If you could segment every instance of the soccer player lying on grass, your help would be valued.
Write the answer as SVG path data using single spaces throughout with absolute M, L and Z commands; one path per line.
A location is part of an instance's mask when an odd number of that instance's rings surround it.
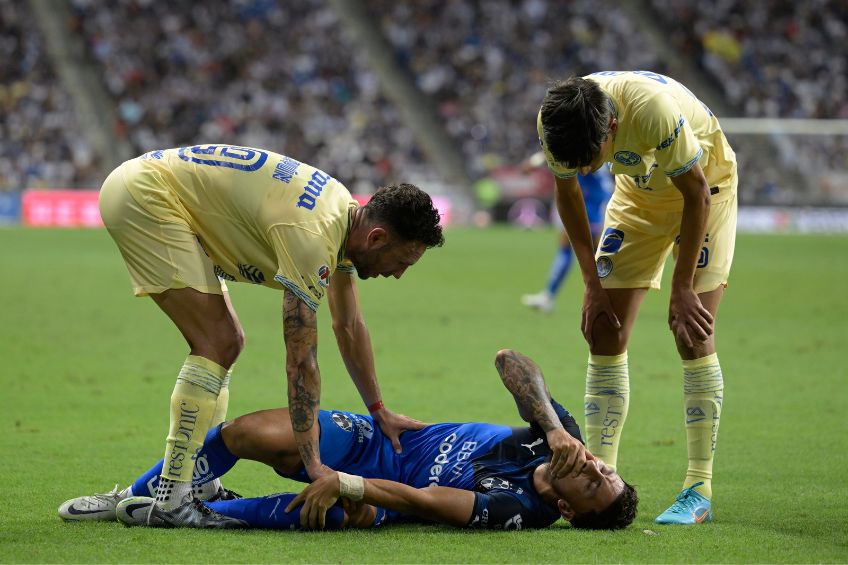
M 197 527 L 318 528 L 371 527 L 394 521 L 429 521 L 461 527 L 514 529 L 547 527 L 562 517 L 578 528 L 615 529 L 626 527 L 634 520 L 638 500 L 635 490 L 610 468 L 584 449 L 579 428 L 570 413 L 551 398 L 540 369 L 528 356 L 505 349 L 497 354 L 496 366 L 505 386 L 513 395 L 520 414 L 531 426 L 518 428 L 482 423 L 441 423 L 401 434 L 402 452 L 397 453 L 371 417 L 338 411 L 320 411 L 321 459 L 338 471 L 318 478 L 300 494 L 286 493 L 263 497 L 195 502 L 201 514 L 210 516 L 210 520 L 195 520 L 190 524 Z M 203 485 L 225 473 L 241 458 L 267 463 L 282 476 L 308 482 L 297 447 L 286 408 L 251 413 L 211 430 L 197 460 L 196 487 L 202 493 Z M 60 506 L 59 515 L 66 519 L 119 519 L 126 524 L 159 526 L 182 525 L 186 522 L 152 503 L 161 467 L 161 461 L 124 491 L 73 499 Z

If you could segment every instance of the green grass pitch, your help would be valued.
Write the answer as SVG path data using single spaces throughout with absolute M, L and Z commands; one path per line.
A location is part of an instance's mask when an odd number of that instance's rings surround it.
M 739 236 L 731 283 L 720 312 L 717 333 L 726 389 L 715 469 L 715 523 L 695 528 L 658 527 L 651 520 L 673 500 L 685 472 L 681 369 L 666 322 L 667 290 L 651 294 L 645 303 L 630 347 L 632 401 L 620 456 L 622 474 L 639 488 L 642 502 L 636 524 L 623 533 L 572 532 L 563 522 L 545 531 L 467 532 L 436 526 L 401 526 L 362 532 L 222 532 L 127 529 L 116 523 L 62 523 L 55 510 L 64 499 L 125 485 L 161 455 L 167 426 L 168 398 L 186 349 L 181 337 L 150 300 L 132 298 L 123 261 L 105 232 L 0 229 L 2 323 L 0 327 L 0 562 L 220 562 L 848 562 L 848 484 L 846 469 L 848 388 L 845 356 L 848 304 L 848 238 L 832 236 Z M 520 307 L 519 295 L 541 288 L 556 241 L 553 231 L 529 232 L 500 228 L 482 231 L 459 229 L 448 231 L 446 248 L 432 250 L 400 280 L 365 281 L 360 285 L 362 305 L 371 332 L 385 401 L 391 408 L 428 421 L 477 420 L 519 424 L 510 396 L 502 389 L 493 366 L 494 353 L 505 346 L 518 349 L 540 362 L 555 397 L 580 414 L 587 350 L 578 330 L 581 290 L 580 278 L 573 272 L 551 317 Z M 285 403 L 279 292 L 234 284 L 233 299 L 247 333 L 247 347 L 236 368 L 231 390 L 230 416 Z M 342 366 L 323 305 L 319 343 L 323 382 L 322 407 L 364 410 Z M 228 486 L 249 496 L 297 488 L 258 464 L 245 461 L 224 479 Z

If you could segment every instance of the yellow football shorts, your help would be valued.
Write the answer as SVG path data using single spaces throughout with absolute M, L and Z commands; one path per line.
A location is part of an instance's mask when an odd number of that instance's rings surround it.
M 213 265 L 185 218 L 179 214 L 163 189 L 162 181 L 157 173 L 143 170 L 137 166 L 136 159 L 126 162 L 112 172 L 103 183 L 99 198 L 100 213 L 107 230 L 117 245 L 127 266 L 136 297 L 160 293 L 169 289 L 191 288 L 207 294 L 222 294 L 226 289 L 215 274 Z M 132 183 L 133 195 L 127 188 Z
M 673 250 L 675 261 L 678 255 L 680 226 L 682 215 L 681 211 L 656 211 L 638 207 L 617 191 L 607 207 L 603 233 L 596 255 L 596 264 L 598 275 L 604 288 L 646 288 L 659 289 L 664 266 L 669 253 Z M 737 201 L 735 197 L 711 205 L 705 237 L 695 273 L 694 288 L 697 293 L 709 292 L 727 283 L 734 253 L 737 215 Z

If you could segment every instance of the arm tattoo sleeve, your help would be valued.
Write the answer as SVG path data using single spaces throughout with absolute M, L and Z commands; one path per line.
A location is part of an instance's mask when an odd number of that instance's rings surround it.
M 550 395 L 546 387 L 541 370 L 531 359 L 517 352 L 507 349 L 496 357 L 496 367 L 506 388 L 513 394 L 521 416 L 528 422 L 536 422 L 546 432 L 562 426 L 550 401 Z
M 284 336 L 286 347 L 286 369 L 288 381 L 288 396 L 290 416 L 300 453 L 305 465 L 309 465 L 317 455 L 318 434 L 315 425 L 320 398 L 320 375 L 317 363 L 317 317 L 314 310 L 287 289 L 284 294 L 283 312 Z M 298 437 L 298 432 L 308 434 L 309 437 Z

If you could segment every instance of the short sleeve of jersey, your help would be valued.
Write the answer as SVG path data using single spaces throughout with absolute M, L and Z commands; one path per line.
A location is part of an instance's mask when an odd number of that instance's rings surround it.
M 335 255 L 325 237 L 316 230 L 307 225 L 276 225 L 268 231 L 269 238 L 276 254 L 278 269 L 274 279 L 292 292 L 307 304 L 313 311 L 317 309 L 326 291 L 332 271 L 332 265 L 335 261 Z
M 669 177 L 678 176 L 690 170 L 698 162 L 703 152 L 692 128 L 676 101 L 666 94 L 659 94 L 641 109 L 637 117 L 643 136 L 643 142 L 655 148 L 656 165 Z
M 345 259 L 337 264 L 336 270 L 341 272 L 354 273 L 356 272 L 356 268 L 350 260 Z
M 537 497 L 531 497 L 504 490 L 494 490 L 487 493 L 475 492 L 474 510 L 466 527 L 480 529 L 490 529 L 519 530 L 527 528 L 544 528 L 555 522 L 559 517 L 558 512 L 547 506 Z
M 544 140 L 544 136 L 540 110 L 537 116 L 537 129 L 538 137 L 546 159 L 549 168 L 554 175 L 559 178 L 566 179 L 575 177 L 577 174 L 577 169 L 570 169 L 565 164 L 558 161 L 554 158 L 548 149 Z

